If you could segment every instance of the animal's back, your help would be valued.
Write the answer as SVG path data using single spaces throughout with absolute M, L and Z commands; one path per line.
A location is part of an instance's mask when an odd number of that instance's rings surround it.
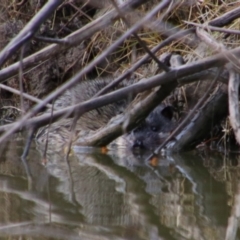
M 77 122 L 76 127 L 74 133 L 73 139 L 76 139 L 79 131 L 93 131 L 97 130 L 107 124 L 111 118 L 124 111 L 128 103 L 127 99 L 112 103 L 97 109 L 87 112 L 81 116 Z M 65 91 L 54 103 L 54 109 L 60 109 L 80 103 L 90 99 L 96 94 L 103 88 L 110 83 L 112 79 L 108 78 L 84 81 L 81 82 L 72 88 Z M 73 122 L 73 118 L 64 118 L 66 119 L 61 119 L 50 126 L 46 126 L 42 128 L 40 128 L 36 136 L 37 141 L 42 144 L 44 144 L 48 137 L 48 142 L 53 144 L 58 143 L 63 144 L 68 141 L 70 134 L 71 130 L 71 126 Z M 47 112 L 50 113 L 52 109 L 48 109 Z

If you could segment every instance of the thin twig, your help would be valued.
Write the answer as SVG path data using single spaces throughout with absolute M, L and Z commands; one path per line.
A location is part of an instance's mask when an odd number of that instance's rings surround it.
M 21 114 L 22 110 L 16 107 L 12 106 L 4 106 L 0 108 L 1 109 L 13 109 L 19 111 Z
M 137 40 L 142 47 L 149 55 L 157 64 L 159 68 L 164 70 L 165 72 L 169 72 L 170 70 L 167 66 L 158 59 L 149 49 L 146 45 L 141 39 L 138 35 L 137 33 L 133 32 L 133 35 Z M 122 11 L 120 10 L 118 6 L 114 0 L 110 0 L 117 11 L 119 15 L 127 26 L 129 28 L 131 27 L 127 19 L 124 15 Z
M 36 40 L 48 43 L 64 44 L 68 44 L 68 42 L 64 39 L 53 38 L 38 36 L 37 36 L 32 37 Z
M 19 73 L 19 81 L 20 97 L 20 101 L 21 111 L 22 109 L 21 113 L 23 114 L 25 111 L 23 96 L 23 71 L 22 62 L 24 54 L 25 45 L 24 44 L 21 48 L 20 58 Z
M 209 25 L 219 27 L 224 26 L 231 23 L 233 21 L 240 17 L 240 7 L 236 7 L 238 8 L 235 8 L 228 12 L 214 19 L 209 22 Z
M 33 139 L 34 133 L 34 129 L 32 128 L 31 127 L 28 131 L 28 136 L 23 153 L 21 157 L 22 162 L 27 176 L 28 182 L 28 189 L 31 190 L 32 188 L 32 181 L 33 183 L 31 172 L 26 158 L 27 158 L 28 153 Z
M 18 90 L 10 87 L 3 84 L 0 84 L 0 88 L 8 91 L 18 95 L 21 95 L 21 92 Z M 43 101 L 39 99 L 26 93 L 22 93 L 22 95 L 24 98 L 36 103 L 40 103 Z M 47 104 L 46 106 L 49 108 L 53 107 L 52 106 L 52 104 Z
M 216 31 L 221 32 L 232 34 L 236 34 L 239 35 L 240 33 L 240 31 L 239 30 L 229 29 L 217 27 L 212 27 L 214 26 L 204 24 L 200 24 L 192 22 L 186 21 L 182 21 L 184 22 L 191 25 L 202 28 L 206 30 Z
M 230 69 L 229 74 L 229 84 L 228 88 L 229 100 L 229 116 L 230 122 L 234 132 L 236 140 L 240 145 L 240 124 L 239 101 L 239 90 L 240 80 L 239 73 L 233 70 L 235 69 Z
M 0 67 L 6 62 L 8 58 L 30 39 L 34 36 L 39 27 L 50 15 L 63 1 L 64 0 L 59 0 L 57 1 L 53 0 L 49 0 L 44 6 L 31 20 L 15 38 L 0 52 Z

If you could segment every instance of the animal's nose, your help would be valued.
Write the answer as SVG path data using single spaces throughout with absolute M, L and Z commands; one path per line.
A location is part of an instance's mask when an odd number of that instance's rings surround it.
M 138 139 L 136 140 L 135 141 L 132 147 L 134 150 L 134 148 L 138 148 L 143 149 L 144 147 L 143 141 Z

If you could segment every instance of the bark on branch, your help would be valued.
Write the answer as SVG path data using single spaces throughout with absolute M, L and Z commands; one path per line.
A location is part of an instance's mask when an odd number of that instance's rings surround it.
M 45 5 L 33 18 L 24 28 L 0 53 L 0 67 L 4 64 L 9 57 L 22 46 L 33 37 L 36 32 L 40 26 L 50 15 L 63 1 L 64 0 L 59 0 L 57 1 L 53 0 L 49 0 Z M 19 67 L 20 62 L 17 66 Z
M 240 145 L 240 122 L 239 103 L 239 80 L 240 82 L 239 74 L 232 69 L 232 70 L 229 71 L 229 83 L 228 87 L 229 101 L 229 116 L 230 122 L 234 132 L 237 141 Z

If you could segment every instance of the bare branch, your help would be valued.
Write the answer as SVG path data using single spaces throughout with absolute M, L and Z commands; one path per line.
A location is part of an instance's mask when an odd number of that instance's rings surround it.
M 141 39 L 138 35 L 137 33 L 133 32 L 133 35 L 137 40 L 142 47 L 151 57 L 158 65 L 160 69 L 162 69 L 167 72 L 170 70 L 167 66 L 158 59 L 149 49 L 146 45 Z M 125 23 L 126 24 L 129 29 L 130 27 L 130 25 L 127 19 L 124 15 L 122 11 L 120 10 L 118 6 L 115 2 L 116 1 L 112 0 L 111 1 L 113 5 L 117 11 L 119 15 Z
M 4 64 L 9 57 L 31 38 L 32 38 L 34 34 L 35 34 L 39 27 L 50 15 L 63 1 L 64 0 L 59 0 L 57 1 L 53 0 L 49 0 L 44 6 L 32 19 L 16 37 L 1 51 L 0 56 L 0 67 Z
M 0 88 L 8 91 L 18 95 L 21 95 L 21 92 L 20 91 L 10 87 L 3 84 L 0 84 Z M 36 103 L 40 103 L 43 101 L 39 99 L 26 93 L 22 93 L 22 94 L 24 98 Z M 52 106 L 51 104 L 47 104 L 47 107 L 51 108 Z
M 186 23 L 197 27 L 202 28 L 206 30 L 216 31 L 221 32 L 232 34 L 236 34 L 239 35 L 240 33 L 240 31 L 238 30 L 223 28 L 218 27 L 214 27 L 209 25 L 194 23 L 195 22 L 183 21 Z
M 231 23 L 231 22 L 240 17 L 240 7 L 239 7 L 237 8 L 236 8 L 215 19 L 209 22 L 209 25 L 219 27 L 224 26 Z
M 235 70 L 230 70 L 229 73 L 229 84 L 228 88 L 229 100 L 229 116 L 230 122 L 234 132 L 237 141 L 240 145 L 240 120 L 239 105 L 238 101 L 239 91 L 239 84 L 240 86 L 239 80 L 240 82 L 239 74 L 234 71 Z

